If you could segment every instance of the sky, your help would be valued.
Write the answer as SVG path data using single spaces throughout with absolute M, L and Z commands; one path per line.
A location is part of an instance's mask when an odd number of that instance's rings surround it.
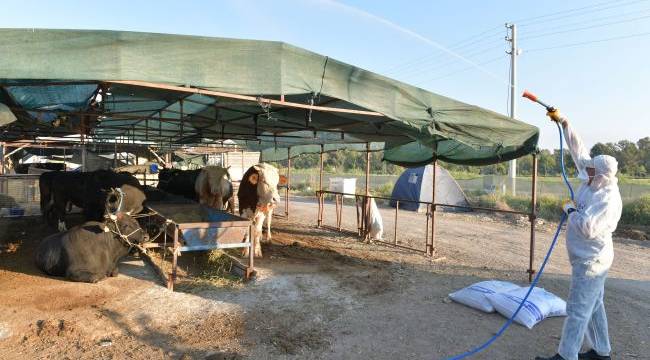
M 117 0 L 98 2 L 63 0 L 57 1 L 1 0 L 0 25 L 7 28 L 44 28 L 121 30 L 283 41 L 421 87 L 430 91 L 509 115 L 509 84 L 510 62 L 505 23 L 516 23 L 521 54 L 517 61 L 517 118 L 541 128 L 540 148 L 558 148 L 557 134 L 542 108 L 520 97 L 524 89 L 530 90 L 565 113 L 589 146 L 599 142 L 610 142 L 626 139 L 635 141 L 650 134 L 650 117 L 645 109 L 649 102 L 650 64 L 650 0 L 536 1 L 477 0 L 413 1 L 332 0 L 130 1 Z

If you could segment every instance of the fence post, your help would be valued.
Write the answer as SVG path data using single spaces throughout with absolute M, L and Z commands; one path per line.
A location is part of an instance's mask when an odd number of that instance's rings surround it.
M 530 231 L 530 245 L 529 266 L 528 271 L 529 278 L 529 282 L 532 282 L 533 277 L 535 273 L 534 266 L 535 233 L 536 217 L 537 183 L 538 159 L 536 153 L 533 153 L 533 167 L 532 178 L 531 201 L 531 210 L 529 218 L 531 224 Z

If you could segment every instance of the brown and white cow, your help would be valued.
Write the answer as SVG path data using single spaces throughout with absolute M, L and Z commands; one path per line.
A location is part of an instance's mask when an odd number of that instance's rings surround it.
M 242 178 L 238 192 L 239 210 L 240 215 L 249 219 L 252 221 L 252 231 L 251 238 L 254 248 L 254 254 L 257 258 L 262 256 L 261 243 L 263 227 L 266 221 L 267 229 L 267 241 L 271 241 L 271 220 L 274 208 L 280 200 L 278 189 L 280 180 L 280 176 L 277 168 L 267 163 L 260 163 L 249 168 Z M 248 255 L 248 250 L 247 248 L 244 255 Z
M 233 212 L 233 193 L 231 180 L 228 168 L 224 168 L 219 166 L 207 166 L 199 170 L 162 169 L 159 173 L 159 177 L 158 188 L 164 191 L 172 194 L 179 195 L 217 209 L 223 210 L 225 204 L 229 205 L 227 210 Z

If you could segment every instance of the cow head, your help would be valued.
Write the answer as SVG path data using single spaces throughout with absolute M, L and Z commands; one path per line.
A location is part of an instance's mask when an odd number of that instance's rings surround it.
M 232 196 L 232 183 L 228 168 L 223 168 L 219 166 L 206 166 L 201 172 L 205 175 L 197 177 L 197 181 L 203 183 L 196 184 L 196 189 L 202 203 L 206 203 L 208 206 L 219 209 L 223 209 L 224 198 L 228 198 Z
M 138 222 L 126 212 L 119 211 L 108 216 L 107 222 L 113 223 L 106 228 L 112 231 L 117 238 L 126 243 L 141 244 L 145 242 L 148 238 Z
M 124 198 L 122 190 L 118 188 L 113 188 L 105 192 L 106 194 L 106 201 L 105 206 L 107 214 L 114 214 L 121 210 L 122 205 Z
M 266 163 L 260 163 L 252 167 L 257 171 L 249 176 L 248 181 L 257 187 L 258 203 L 258 208 L 263 208 L 274 207 L 280 200 L 280 196 L 278 190 L 278 186 L 280 178 L 278 169 L 271 165 Z

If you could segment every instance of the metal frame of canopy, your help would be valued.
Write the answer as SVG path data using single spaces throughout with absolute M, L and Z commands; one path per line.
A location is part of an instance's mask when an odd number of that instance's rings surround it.
M 153 111 L 145 115 L 136 115 L 132 112 L 109 114 L 114 119 L 102 121 L 101 128 L 109 131 L 105 134 L 99 135 L 90 133 L 81 139 L 81 144 L 117 146 L 139 147 L 138 141 L 159 143 L 160 147 L 179 148 L 183 146 L 194 145 L 203 146 L 200 138 L 195 142 L 187 142 L 179 145 L 177 140 L 194 137 L 198 135 L 187 130 L 183 133 L 186 116 L 196 116 L 184 113 L 183 101 L 192 101 L 182 96 L 178 101 L 179 111 L 169 109 Z M 258 104 L 263 108 L 264 104 L 308 111 L 362 115 L 372 117 L 384 117 L 381 113 L 363 110 L 304 104 L 286 101 L 283 96 L 278 100 L 265 97 L 255 97 L 201 89 L 137 81 L 106 81 L 102 82 L 84 82 L 97 84 L 101 88 L 106 88 L 112 84 L 162 90 L 185 94 L 197 94 Z M 246 133 L 236 133 L 203 129 L 202 136 L 220 139 L 238 138 L 255 143 L 261 138 L 276 139 L 280 137 L 285 141 L 292 139 L 299 140 L 311 140 L 313 136 L 303 136 L 284 133 L 288 131 L 294 131 L 299 128 L 284 129 L 279 124 L 280 132 L 271 134 L 254 133 L 254 137 Z M 360 196 L 360 224 L 357 232 L 364 240 L 368 240 L 368 229 L 370 198 L 377 198 L 370 195 L 369 188 L 370 164 L 370 147 L 366 141 L 365 193 Z M 531 224 L 530 241 L 529 277 L 532 278 L 534 271 L 533 267 L 534 257 L 536 207 L 536 177 L 537 159 L 534 155 L 533 189 L 531 202 L 533 210 L 529 213 L 512 212 L 528 216 Z M 435 216 L 437 207 L 445 205 L 436 203 L 434 198 L 433 202 L 428 204 L 431 227 L 430 236 L 427 236 L 427 254 L 433 257 L 435 253 Z M 53 113 L 59 116 L 79 116 L 81 120 L 81 130 L 85 127 L 84 120 L 92 117 L 99 118 L 103 116 L 101 113 L 84 111 L 60 111 L 29 109 L 34 113 Z M 322 185 L 323 145 L 321 145 L 318 203 L 319 208 L 317 225 L 322 225 L 324 199 Z M 287 156 L 288 162 L 287 173 L 289 181 L 285 193 L 285 203 L 284 216 L 288 218 L 290 205 L 289 193 L 290 189 L 291 146 L 287 146 Z M 56 135 L 59 129 L 44 128 L 46 129 L 30 129 L 22 134 L 33 137 L 39 136 Z M 160 124 L 158 129 L 148 126 L 154 112 L 158 115 L 155 119 Z M 179 129 L 163 129 L 161 123 L 177 124 Z M 504 212 L 497 209 L 488 209 L 473 207 L 472 210 Z M 112 121 L 130 120 L 135 122 L 123 124 L 111 124 Z M 178 118 L 161 116 L 164 111 L 176 114 Z M 52 83 L 42 82 L 47 85 L 68 84 L 68 82 L 58 82 Z M 344 131 L 337 129 L 331 132 L 338 133 L 344 138 Z M 19 112 L 25 110 L 12 105 L 11 109 Z M 260 116 L 265 113 L 262 111 L 256 114 L 246 114 L 246 116 Z M 136 136 L 137 131 L 144 132 L 144 136 Z M 329 130 L 315 130 L 314 134 L 318 132 L 330 132 Z M 22 86 L 34 86 L 33 82 Z M 173 135 L 180 135 L 177 139 Z
M 501 115 L 447 98 L 284 43 L 155 34 L 102 31 L 4 29 L 0 44 L 13 46 L 15 56 L 2 58 L 1 62 L 0 101 L 4 100 L 20 119 L 0 133 L 0 141 L 81 133 L 84 143 L 113 143 L 116 138 L 133 145 L 141 141 L 172 147 L 179 144 L 200 145 L 203 138 L 232 139 L 254 144 L 265 140 L 290 147 L 287 158 L 291 158 L 291 146 L 306 144 L 321 144 L 321 172 L 318 188 L 322 190 L 322 144 L 385 142 L 398 146 L 416 140 L 426 147 L 440 144 L 441 151 L 433 154 L 432 160 L 453 158 L 460 162 L 474 160 L 478 162 L 498 161 L 530 153 L 536 144 L 538 133 L 534 127 L 510 120 Z M 70 102 L 87 106 L 72 109 L 44 108 L 35 105 L 26 107 L 14 101 L 7 88 L 31 86 L 54 87 L 76 85 L 88 87 L 76 94 L 87 94 L 89 98 Z M 369 155 L 368 151 L 363 211 L 366 230 L 369 201 Z M 391 160 L 399 163 L 412 155 L 410 147 Z M 38 119 L 62 119 L 62 127 L 51 127 Z M 471 137 L 456 128 L 464 126 L 473 127 Z M 286 194 L 285 215 L 289 213 L 289 187 Z M 422 150 L 427 157 L 422 162 L 429 162 L 429 148 Z M 111 45 L 112 57 L 106 57 L 107 45 Z M 31 62 L 21 62 L 20 56 L 30 56 Z M 434 218 L 436 204 L 434 199 L 431 213 Z M 199 87 L 181 86 L 177 84 L 191 84 Z M 432 225 L 432 239 L 436 231 Z M 22 94 L 29 90 L 16 90 Z

